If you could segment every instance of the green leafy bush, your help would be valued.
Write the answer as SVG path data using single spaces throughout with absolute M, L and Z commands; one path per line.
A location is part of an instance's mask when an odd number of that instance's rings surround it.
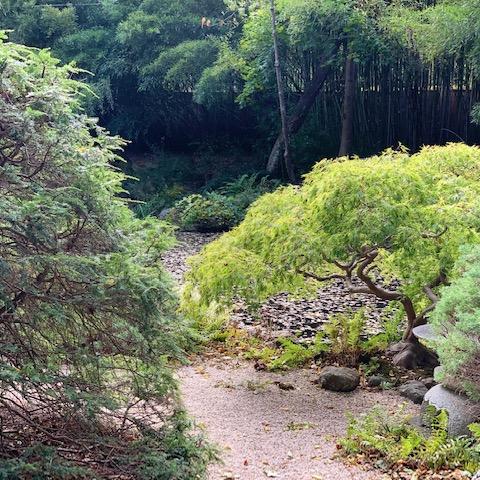
M 235 180 L 227 183 L 218 189 L 204 194 L 196 194 L 185 197 L 176 203 L 169 216 L 170 220 L 177 224 L 183 229 L 204 232 L 220 232 L 229 230 L 242 220 L 249 206 L 261 195 L 276 188 L 279 183 L 257 175 L 242 175 Z
M 365 321 L 366 320 L 364 311 L 361 310 L 353 314 L 343 314 L 332 316 L 328 324 L 325 325 L 325 331 L 329 340 L 330 345 L 329 354 L 332 360 L 340 363 L 345 366 L 357 366 L 363 349 L 362 334 L 364 333 Z
M 182 229 L 203 232 L 222 232 L 230 229 L 238 222 L 239 213 L 232 202 L 228 198 L 216 193 L 209 193 L 204 196 L 197 194 L 186 197 L 176 203 L 169 217 L 173 222 L 178 224 Z
M 184 419 L 172 415 L 176 409 L 176 385 L 168 365 L 169 359 L 181 359 L 192 337 L 185 322 L 176 315 L 177 300 L 172 293 L 170 280 L 158 259 L 173 242 L 171 226 L 151 218 L 139 221 L 130 210 L 121 185 L 126 178 L 112 163 L 121 160 L 116 153 L 124 145 L 122 140 L 109 134 L 79 110 L 80 96 L 86 94 L 85 86 L 72 79 L 81 72 L 69 65 L 60 67 L 50 53 L 8 43 L 2 33 L 0 44 L 0 120 L 1 124 L 0 149 L 0 319 L 3 326 L 0 336 L 0 420 L 2 441 L 0 447 L 0 476 L 7 478 L 55 478 L 82 477 L 77 468 L 85 470 L 85 477 L 166 478 L 192 479 L 204 472 L 210 454 L 201 437 L 189 436 Z
M 474 400 L 480 400 L 480 293 L 479 289 L 480 279 L 480 246 L 464 247 L 463 255 L 456 265 L 456 278 L 451 285 L 443 289 L 441 297 L 432 317 L 432 324 L 438 335 L 436 346 L 443 369 L 443 374 L 457 381 Z
M 365 312 L 361 310 L 353 314 L 344 314 L 333 316 L 329 323 L 325 325 L 324 331 L 318 333 L 313 340 L 300 343 L 292 339 L 284 338 L 277 340 L 277 345 L 260 348 L 254 346 L 246 351 L 246 357 L 263 361 L 269 370 L 279 370 L 298 367 L 306 364 L 307 362 L 321 358 L 325 361 L 338 364 L 342 366 L 357 367 L 362 356 L 370 356 L 385 348 L 388 344 L 387 339 L 388 332 L 376 335 L 369 339 L 365 339 Z
M 278 340 L 279 346 L 275 347 L 251 348 L 246 354 L 246 358 L 251 358 L 263 361 L 268 369 L 272 371 L 300 367 L 315 359 L 329 350 L 327 343 L 325 343 L 323 334 L 319 334 L 312 342 L 301 344 L 290 339 L 286 338 Z
M 190 302 L 193 290 L 197 292 L 196 301 L 208 305 L 212 300 L 228 305 L 239 296 L 252 305 L 258 305 L 272 295 L 285 291 L 298 295 L 315 295 L 319 283 L 341 278 L 351 293 L 368 293 L 400 305 L 407 317 L 404 339 L 412 339 L 412 327 L 425 322 L 434 305 L 432 300 L 440 285 L 448 282 L 461 245 L 480 239 L 480 148 L 458 144 L 451 144 L 443 147 L 427 147 L 414 155 L 389 150 L 380 155 L 364 160 L 326 160 L 319 162 L 307 176 L 302 187 L 289 186 L 263 196 L 249 209 L 244 221 L 238 227 L 207 246 L 200 255 L 193 259 L 185 290 L 184 303 Z M 400 285 L 395 289 L 385 289 L 382 279 L 398 278 Z
M 474 473 L 480 468 L 480 438 L 477 434 L 479 428 L 475 424 L 470 427 L 474 438 L 461 437 L 457 438 L 449 438 L 447 434 L 448 415 L 444 410 L 436 411 L 432 406 L 427 412 L 426 419 L 431 427 L 428 435 L 423 433 L 410 423 L 411 419 L 402 412 L 393 415 L 380 408 L 376 407 L 366 414 L 357 419 L 351 417 L 349 423 L 346 436 L 338 442 L 346 455 L 365 454 L 367 458 L 374 459 L 375 464 L 388 468 L 396 464 L 413 469 L 424 467 L 435 469 L 460 469 Z M 380 454 L 382 461 L 377 460 Z

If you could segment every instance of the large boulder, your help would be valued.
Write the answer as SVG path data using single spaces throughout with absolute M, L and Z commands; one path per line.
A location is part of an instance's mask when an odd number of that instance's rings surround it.
M 360 385 L 360 375 L 355 369 L 343 367 L 329 366 L 322 370 L 317 383 L 324 389 L 339 392 L 347 392 L 355 390 Z
M 411 380 L 402 385 L 398 388 L 398 392 L 404 397 L 409 399 L 416 404 L 421 404 L 423 401 L 426 394 L 428 390 L 424 383 L 420 381 L 415 380 Z
M 448 431 L 450 436 L 470 435 L 468 427 L 469 424 L 478 422 L 480 419 L 480 405 L 471 401 L 464 395 L 448 389 L 441 385 L 436 385 L 426 393 L 422 407 L 422 411 L 425 412 L 428 405 L 432 405 L 438 410 L 442 409 L 446 410 L 449 416 Z

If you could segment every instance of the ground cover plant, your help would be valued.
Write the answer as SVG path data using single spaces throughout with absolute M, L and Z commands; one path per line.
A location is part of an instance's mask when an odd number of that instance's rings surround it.
M 429 432 L 421 431 L 418 427 L 411 424 L 411 417 L 402 412 L 393 414 L 378 407 L 359 418 L 351 418 L 347 430 L 347 435 L 338 442 L 343 453 L 353 458 L 360 457 L 386 471 L 394 471 L 420 478 L 468 478 L 480 468 L 480 448 L 479 425 L 473 423 L 470 427 L 473 437 L 449 438 L 447 434 L 448 415 L 444 410 L 438 411 L 430 407 L 426 413 L 426 421 L 429 426 Z M 453 470 L 457 475 L 450 476 Z
M 123 174 L 113 165 L 124 142 L 103 130 L 79 108 L 81 97 L 89 93 L 84 85 L 72 79 L 81 72 L 70 65 L 61 67 L 49 52 L 9 43 L 2 32 L 0 43 L 0 295 L 0 417 L 1 421 L 0 478 L 82 478 L 189 479 L 200 478 L 211 455 L 200 436 L 189 434 L 190 423 L 177 408 L 176 385 L 168 365 L 169 359 L 181 359 L 190 337 L 187 325 L 175 314 L 176 302 L 169 279 L 159 262 L 161 253 L 173 244 L 170 226 L 150 218 L 141 221 L 134 216 L 122 191 Z

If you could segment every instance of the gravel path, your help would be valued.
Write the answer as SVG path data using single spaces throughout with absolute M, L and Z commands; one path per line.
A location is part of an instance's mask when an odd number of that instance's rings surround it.
M 295 370 L 284 374 L 256 371 L 251 363 L 236 360 L 218 353 L 207 353 L 202 357 L 194 359 L 193 364 L 178 371 L 184 403 L 187 410 L 200 426 L 204 427 L 210 440 L 219 447 L 223 463 L 211 466 L 208 480 L 258 480 L 272 478 L 283 480 L 377 480 L 388 478 L 378 471 L 366 471 L 357 466 L 350 466 L 334 458 L 336 450 L 336 438 L 344 434 L 347 422 L 346 415 L 350 411 L 355 417 L 378 403 L 389 411 L 396 411 L 404 400 L 395 392 L 371 391 L 361 387 L 352 393 L 336 393 L 323 390 L 312 383 L 318 376 L 318 372 L 310 369 Z M 309 315 L 315 318 L 328 316 L 332 304 L 351 302 L 363 303 L 361 298 L 345 300 L 345 293 L 336 286 L 321 290 L 320 299 L 309 302 L 292 302 L 281 296 L 266 303 L 271 315 L 277 318 L 277 329 L 288 327 L 306 328 L 301 323 L 307 317 L 308 328 L 317 329 L 322 322 L 312 325 Z M 178 246 L 164 255 L 165 266 L 180 285 L 186 270 L 186 259 L 200 250 L 203 245 L 214 239 L 216 235 L 204 235 L 192 233 L 180 233 Z M 239 309 L 237 321 L 249 324 L 247 314 Z M 293 386 L 293 390 L 283 390 L 276 382 Z M 418 412 L 418 408 L 411 406 L 412 413 Z
M 376 480 L 388 478 L 378 471 L 366 471 L 354 466 L 349 466 L 334 457 L 336 449 L 335 438 L 345 433 L 347 411 L 357 416 L 377 403 L 392 412 L 397 410 L 404 399 L 392 392 L 368 391 L 362 388 L 352 393 L 337 393 L 324 391 L 312 383 L 318 374 L 309 370 L 296 370 L 283 375 L 255 371 L 251 364 L 225 359 L 203 359 L 179 372 L 185 406 L 190 413 L 206 430 L 209 439 L 218 445 L 222 452 L 223 464 L 213 465 L 210 470 L 209 480 L 257 480 L 276 477 L 281 480 Z M 295 390 L 285 391 L 278 387 L 276 380 L 295 386 Z

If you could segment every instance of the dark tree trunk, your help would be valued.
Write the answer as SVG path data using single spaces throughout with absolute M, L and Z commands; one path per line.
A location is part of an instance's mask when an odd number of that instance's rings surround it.
M 270 0 L 272 27 L 272 33 L 275 61 L 275 68 L 278 94 L 282 128 L 282 137 L 284 149 L 284 162 L 288 178 L 290 182 L 294 183 L 296 179 L 290 154 L 290 150 L 289 133 L 287 113 L 284 84 L 282 76 L 282 72 L 280 60 L 280 55 L 278 43 L 276 14 L 274 0 Z
M 288 120 L 288 132 L 290 136 L 296 133 L 302 126 L 308 113 L 313 105 L 327 78 L 331 71 L 331 67 L 326 64 L 327 58 L 322 56 L 316 67 L 314 76 L 303 93 Z M 266 170 L 270 173 L 274 173 L 279 163 L 283 141 L 283 134 L 280 132 L 270 154 Z
M 352 154 L 353 138 L 354 110 L 355 106 L 355 96 L 357 69 L 355 63 L 351 55 L 349 53 L 346 60 L 344 77 L 345 76 L 344 96 L 342 110 L 342 126 L 341 139 L 339 151 L 339 156 L 346 156 Z

